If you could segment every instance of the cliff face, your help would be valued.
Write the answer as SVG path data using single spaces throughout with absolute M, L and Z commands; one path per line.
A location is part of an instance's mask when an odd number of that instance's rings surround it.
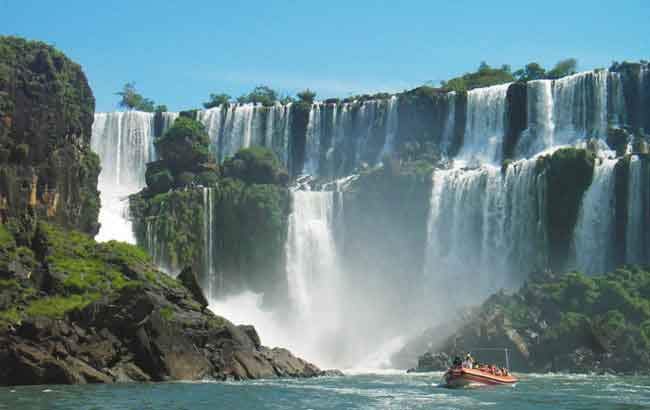
M 65 226 L 93 234 L 98 231 L 99 194 L 97 190 L 97 179 L 99 172 L 99 159 L 90 149 L 90 140 L 94 109 L 94 98 L 81 67 L 50 46 L 13 37 L 0 37 L 0 209 L 3 221 L 8 218 L 36 214 Z

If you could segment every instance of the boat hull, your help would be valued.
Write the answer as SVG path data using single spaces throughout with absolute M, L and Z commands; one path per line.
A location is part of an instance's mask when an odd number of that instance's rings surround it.
M 477 369 L 464 369 L 449 369 L 443 377 L 445 387 L 455 388 L 488 386 L 497 385 L 513 385 L 519 380 L 511 375 L 502 375 L 498 376 L 486 371 L 484 371 Z

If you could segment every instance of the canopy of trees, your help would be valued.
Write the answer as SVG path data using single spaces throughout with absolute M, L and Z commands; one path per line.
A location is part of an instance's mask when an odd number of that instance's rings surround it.
M 511 82 L 515 80 L 510 70 L 510 66 L 504 65 L 500 68 L 493 68 L 483 61 L 476 72 L 471 73 L 467 73 L 459 77 L 453 78 L 447 81 L 441 81 L 442 88 L 446 91 L 465 91 L 480 87 L 484 87 Z
M 514 72 L 514 76 L 520 81 L 527 81 L 543 79 L 556 79 L 571 75 L 576 73 L 577 60 L 573 58 L 570 58 L 559 61 L 551 70 L 547 71 L 538 63 L 534 62 L 529 63 L 525 67 Z
M 205 102 L 202 104 L 204 108 L 208 109 L 227 104 L 231 101 L 231 96 L 227 94 L 223 93 L 218 93 L 220 94 L 210 94 L 209 101 Z
M 237 98 L 237 102 L 242 103 L 259 103 L 265 106 L 270 106 L 274 104 L 278 99 L 278 93 L 274 90 L 267 86 L 263 85 L 259 85 L 254 88 L 250 93 L 243 95 Z
M 480 87 L 484 87 L 516 81 L 527 81 L 543 79 L 556 79 L 571 75 L 576 73 L 577 60 L 573 58 L 570 58 L 559 61 L 551 70 L 547 70 L 537 62 L 532 62 L 520 69 L 512 73 L 510 65 L 503 65 L 499 68 L 494 68 L 483 61 L 476 72 L 466 73 L 459 77 L 453 78 L 447 81 L 442 81 L 441 86 L 444 91 L 465 91 Z

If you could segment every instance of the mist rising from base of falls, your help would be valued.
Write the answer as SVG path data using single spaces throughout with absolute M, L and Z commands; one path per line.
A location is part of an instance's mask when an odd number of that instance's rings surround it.
M 112 186 L 106 184 L 100 187 L 102 190 L 102 204 L 99 215 L 99 221 L 101 228 L 95 239 L 100 242 L 112 240 L 116 240 L 132 244 L 136 244 L 135 235 L 134 236 L 132 225 L 127 216 L 128 210 L 128 195 L 137 192 L 137 188 L 128 187 Z
M 253 325 L 256 329 L 263 345 L 270 347 L 280 347 L 289 349 L 293 354 L 315 364 L 323 369 L 334 368 L 349 370 L 365 371 L 391 368 L 391 356 L 402 348 L 412 334 L 394 335 L 374 335 L 355 325 L 354 320 L 348 321 L 338 329 L 324 329 L 321 323 L 296 319 L 297 316 L 283 309 L 266 310 L 263 306 L 263 295 L 247 291 L 239 294 L 210 301 L 209 309 L 216 314 L 224 317 L 236 325 Z M 349 312 L 348 319 L 353 318 L 355 312 Z M 380 326 L 379 322 L 374 324 Z

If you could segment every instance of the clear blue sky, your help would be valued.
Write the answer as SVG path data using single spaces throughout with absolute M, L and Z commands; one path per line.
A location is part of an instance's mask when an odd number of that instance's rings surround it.
M 283 92 L 292 93 L 308 87 L 317 91 L 320 98 L 378 91 L 397 91 L 431 81 L 436 82 L 475 69 L 482 59 L 495 67 L 505 63 L 517 68 L 533 60 L 548 66 L 565 57 L 577 57 L 580 70 L 608 66 L 612 60 L 650 59 L 650 0 L 588 1 L 468 1 L 464 0 L 432 1 L 308 1 L 202 0 L 186 1 L 102 0 L 0 0 L 0 34 L 19 35 L 53 44 L 83 66 L 96 97 L 98 111 L 114 110 L 117 98 L 112 94 L 128 81 L 134 81 L 142 94 L 175 110 L 196 107 L 212 92 L 224 92 L 237 96 L 259 84 L 266 84 Z

